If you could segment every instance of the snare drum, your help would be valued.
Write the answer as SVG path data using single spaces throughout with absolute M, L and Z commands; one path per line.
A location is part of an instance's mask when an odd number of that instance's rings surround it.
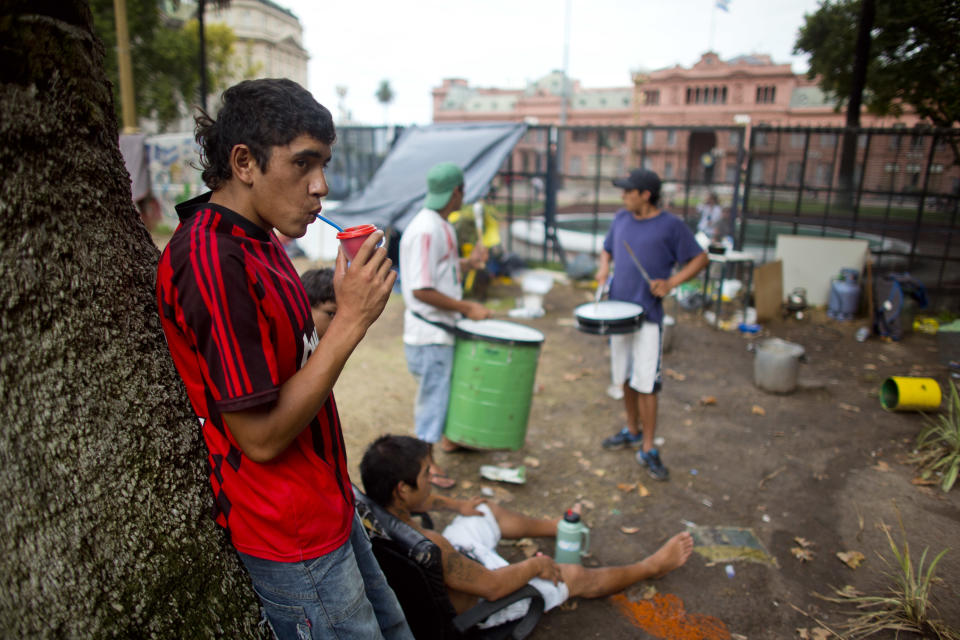
M 575 308 L 574 313 L 577 323 L 577 328 L 582 332 L 601 335 L 631 333 L 639 329 L 642 324 L 644 311 L 641 305 L 622 301 L 606 300 L 606 301 L 586 303 Z

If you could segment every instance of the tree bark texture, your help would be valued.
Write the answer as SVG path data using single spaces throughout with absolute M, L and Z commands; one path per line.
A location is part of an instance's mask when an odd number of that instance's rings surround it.
M 130 182 L 120 154 L 111 94 L 103 69 L 103 47 L 93 36 L 88 5 L 82 0 L 5 0 L 0 6 L 0 215 L 0 627 L 0 637 L 61 638 L 235 638 L 261 635 L 254 594 L 233 550 L 208 515 L 212 499 L 206 476 L 206 453 L 197 424 L 164 343 L 155 307 L 154 284 L 158 253 L 131 202 Z

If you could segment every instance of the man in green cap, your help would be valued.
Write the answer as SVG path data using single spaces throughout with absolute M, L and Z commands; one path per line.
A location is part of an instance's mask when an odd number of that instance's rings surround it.
M 408 368 L 418 381 L 419 387 L 414 410 L 415 432 L 417 437 L 431 445 L 443 439 L 442 448 L 449 452 L 457 447 L 442 436 L 447 412 L 454 355 L 454 336 L 441 326 L 451 327 L 463 316 L 473 320 L 490 318 L 492 312 L 480 303 L 463 300 L 462 274 L 471 269 L 484 267 L 487 251 L 479 244 L 468 259 L 459 257 L 456 231 L 446 218 L 462 206 L 464 195 L 464 178 L 462 170 L 455 163 L 445 162 L 432 167 L 427 175 L 427 194 L 423 208 L 411 221 L 402 234 L 399 253 L 401 287 L 406 308 L 403 337 Z M 450 488 L 456 483 L 433 462 L 430 469 L 430 482 L 441 488 Z

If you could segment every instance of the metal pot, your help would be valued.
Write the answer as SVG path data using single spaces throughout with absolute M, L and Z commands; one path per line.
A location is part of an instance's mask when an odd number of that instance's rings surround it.
M 782 340 L 778 338 L 773 338 L 762 341 L 755 347 L 754 380 L 756 386 L 763 390 L 775 393 L 790 393 L 796 389 L 800 363 L 805 357 L 804 348 L 800 345 Z

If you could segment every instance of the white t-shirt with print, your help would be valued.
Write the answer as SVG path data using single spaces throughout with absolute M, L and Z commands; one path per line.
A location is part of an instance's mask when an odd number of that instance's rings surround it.
M 403 339 L 405 344 L 414 345 L 441 344 L 454 344 L 454 336 L 450 333 L 413 316 L 414 311 L 430 320 L 441 322 L 453 326 L 461 316 L 458 312 L 439 309 L 417 299 L 412 293 L 419 289 L 434 289 L 447 296 L 458 300 L 462 299 L 462 290 L 457 239 L 454 227 L 435 211 L 424 208 L 414 217 L 402 235 L 399 253 L 401 288 L 405 306 Z

